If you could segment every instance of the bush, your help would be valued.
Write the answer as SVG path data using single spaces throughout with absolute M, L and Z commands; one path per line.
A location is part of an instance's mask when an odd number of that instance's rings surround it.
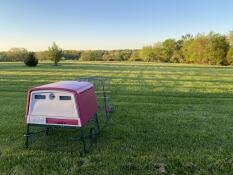
M 32 67 L 33 67 L 37 66 L 38 62 L 38 61 L 35 56 L 36 55 L 32 52 L 30 52 L 27 57 L 26 57 L 24 61 L 25 65 Z

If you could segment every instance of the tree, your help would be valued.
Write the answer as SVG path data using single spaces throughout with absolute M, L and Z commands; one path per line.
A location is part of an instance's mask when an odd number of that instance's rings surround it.
M 9 50 L 6 54 L 6 55 L 8 58 L 8 60 L 13 61 L 24 61 L 24 60 L 28 55 L 28 51 L 26 49 L 22 48 L 13 48 Z
M 26 57 L 24 61 L 25 65 L 32 67 L 33 67 L 37 66 L 38 62 L 38 59 L 36 59 L 35 54 L 34 52 L 29 52 L 28 56 Z
M 102 57 L 104 53 L 104 51 L 100 51 L 96 50 L 97 51 L 92 51 L 88 50 L 90 51 L 83 51 L 81 54 L 80 60 L 85 61 L 101 61 L 102 59 Z
M 184 44 L 184 40 L 181 39 L 181 40 L 176 41 L 176 50 L 181 50 L 182 49 Z
M 130 60 L 133 61 L 143 61 L 143 60 L 140 55 L 140 51 L 138 50 L 134 51 L 133 52 L 131 55 Z
M 71 50 L 64 50 L 63 53 L 63 57 L 67 60 L 78 60 L 79 59 L 81 55 L 81 51 Z
M 48 55 L 48 51 L 41 51 L 39 52 L 35 52 L 35 57 L 39 60 L 49 60 Z
M 185 61 L 184 58 L 184 57 L 181 50 L 175 50 L 170 60 L 170 62 L 175 63 L 183 63 Z
M 193 40 L 194 39 L 193 35 L 189 34 L 185 34 L 187 35 L 183 35 L 181 38 L 181 39 L 184 43 L 186 41 Z
M 162 59 L 163 59 L 162 61 L 166 62 L 170 62 L 169 61 L 172 57 L 174 53 L 176 50 L 177 44 L 175 40 L 173 39 L 169 39 L 165 40 L 162 44 L 163 50 L 163 55 Z
M 175 41 L 177 40 L 172 39 L 168 39 L 161 43 L 159 42 L 154 44 L 152 48 L 152 46 L 148 46 L 141 48 L 139 56 L 145 61 L 156 61 L 167 62 L 171 62 L 172 60 L 172 59 L 177 62 L 182 61 L 183 63 L 183 56 L 181 51 L 180 51 L 183 46 L 183 41 L 181 40 Z M 174 58 L 173 56 L 174 54 Z
M 140 57 L 142 57 L 144 61 L 148 62 L 153 61 L 155 61 L 155 53 L 152 46 L 146 46 L 142 48 L 140 52 Z
M 228 35 L 228 37 L 227 37 L 229 42 L 232 47 L 233 43 L 233 30 L 231 30 Z
M 54 41 L 52 45 L 52 46 L 48 48 L 48 58 L 53 61 L 54 61 L 54 65 L 57 66 L 59 61 L 60 61 L 63 55 L 63 53 L 62 49 L 58 47 L 58 46 Z
M 165 52 L 164 51 L 163 44 L 159 42 L 157 43 L 155 43 L 153 47 L 154 60 L 153 58 L 152 62 L 153 61 L 165 62 L 165 53 L 164 55 Z
M 228 64 L 233 65 L 233 47 L 232 45 L 228 51 L 227 56 L 227 60 Z
M 80 59 L 82 61 L 93 61 L 94 60 L 93 55 L 91 51 L 86 51 L 82 52 Z
M 11 60 L 8 60 L 8 58 L 6 52 L 0 52 L 0 62 L 9 61 Z
M 120 60 L 119 55 L 117 55 L 113 52 L 105 52 L 102 58 L 104 61 L 113 61 Z
M 133 50 L 119 50 L 121 57 L 121 61 L 125 61 L 129 60 L 133 52 Z
M 225 65 L 227 64 L 227 60 L 226 58 L 229 47 L 229 44 L 225 36 L 219 34 L 211 33 L 207 36 L 208 38 L 208 43 L 206 47 L 206 56 L 205 54 L 206 59 L 208 62 L 208 64 L 219 65 Z
M 203 34 L 199 34 L 194 38 L 184 40 L 182 51 L 186 61 L 189 63 L 210 64 L 216 65 L 217 64 L 226 65 L 227 61 L 226 57 L 229 47 L 229 43 L 226 37 L 227 36 L 222 35 L 211 32 L 207 35 Z
M 206 51 L 206 47 L 208 43 L 208 39 L 205 35 L 201 34 L 199 34 L 194 38 L 186 39 L 184 42 L 182 50 L 182 52 L 185 58 L 186 62 L 191 63 L 207 63 L 206 58 L 205 60 Z
M 120 50 L 116 51 L 114 50 L 112 51 L 106 51 L 103 56 L 102 59 L 106 61 L 125 61 L 129 59 L 131 54 L 132 53 L 127 50 Z

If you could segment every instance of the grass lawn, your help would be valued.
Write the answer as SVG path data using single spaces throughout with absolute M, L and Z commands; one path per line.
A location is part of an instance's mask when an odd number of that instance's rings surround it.
M 171 175 L 194 174 L 232 174 L 233 170 L 233 67 L 216 67 L 195 65 L 169 64 L 119 63 L 91 63 L 69 62 L 57 67 L 47 63 L 40 64 L 35 68 L 26 67 L 20 63 L 0 63 L 0 174 L 4 175 L 57 174 L 98 174 L 102 175 L 115 174 L 167 174 Z M 75 78 L 86 76 L 102 76 L 111 78 L 110 86 L 112 90 L 113 105 L 115 110 L 108 126 L 103 128 L 91 153 L 84 157 L 80 157 L 79 152 L 82 148 L 80 142 L 67 141 L 67 136 L 79 134 L 72 130 L 56 129 L 50 136 L 40 135 L 34 140 L 29 149 L 24 148 L 24 134 L 25 130 L 24 117 L 27 89 L 31 87 L 61 80 L 71 80 Z

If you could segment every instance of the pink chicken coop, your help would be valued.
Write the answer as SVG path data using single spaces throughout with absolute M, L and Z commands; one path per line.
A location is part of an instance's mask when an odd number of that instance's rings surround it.
M 79 81 L 61 81 L 59 82 L 53 83 L 32 88 L 28 92 L 27 105 L 26 110 L 25 119 L 27 126 L 27 130 L 25 136 L 26 140 L 24 141 L 27 147 L 29 143 L 29 138 L 36 133 L 45 131 L 48 135 L 50 128 L 55 127 L 62 127 L 83 128 L 87 122 L 93 119 L 96 126 L 89 129 L 89 136 L 93 138 L 95 137 L 99 130 L 99 125 L 97 115 L 97 103 L 96 99 L 95 90 L 93 84 L 89 82 Z M 40 126 L 44 127 L 44 130 L 36 132 L 31 132 L 29 128 L 33 126 Z M 85 136 L 82 130 L 80 139 L 83 141 L 84 151 L 86 151 Z

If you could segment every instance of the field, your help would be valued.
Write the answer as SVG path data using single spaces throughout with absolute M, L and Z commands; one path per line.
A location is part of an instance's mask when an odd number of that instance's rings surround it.
M 220 67 L 193 65 L 171 64 L 119 63 L 62 62 L 62 66 L 53 66 L 49 63 L 43 63 L 35 68 L 29 68 L 20 63 L 0 63 L 0 175 L 49 174 L 98 174 L 102 175 L 115 174 L 167 174 L 171 175 L 194 174 L 232 174 L 233 168 L 233 67 Z M 25 130 L 24 117 L 27 89 L 34 86 L 61 80 L 69 80 L 85 76 L 101 76 L 111 78 L 110 85 L 112 92 L 112 99 L 114 110 L 108 127 L 103 128 L 92 151 L 84 157 L 79 156 L 79 152 L 82 148 L 80 142 L 75 142 L 65 139 L 70 135 L 80 134 L 72 130 L 57 129 L 49 136 L 42 134 L 35 139 L 28 150 L 24 146 L 24 134 Z

